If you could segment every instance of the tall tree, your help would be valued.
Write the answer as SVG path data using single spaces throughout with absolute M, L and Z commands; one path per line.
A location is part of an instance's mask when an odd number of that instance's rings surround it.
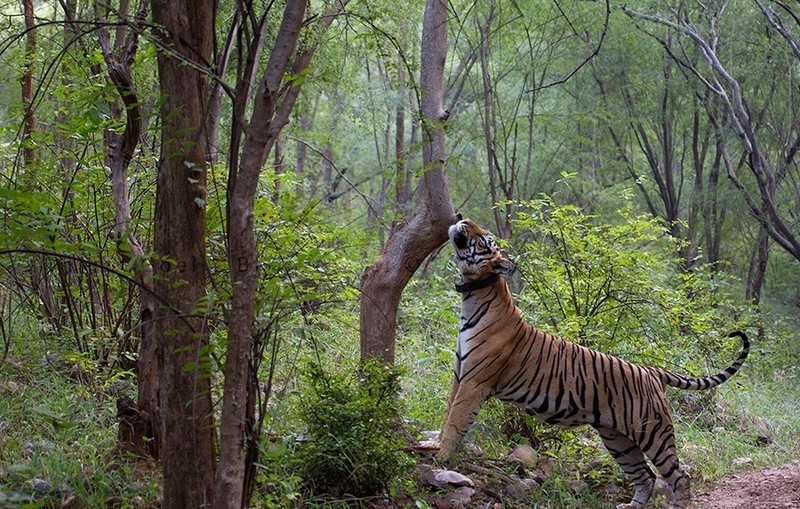
M 215 471 L 214 435 L 208 338 L 204 309 L 207 303 L 205 285 L 206 272 L 205 207 L 207 171 L 206 115 L 209 102 L 208 64 L 211 60 L 217 3 L 212 0 L 154 0 L 153 17 L 161 50 L 157 56 L 160 91 L 163 99 L 160 110 L 162 120 L 160 156 L 158 166 L 154 229 L 154 248 L 157 259 L 154 269 L 154 289 L 167 304 L 156 307 L 154 319 L 158 339 L 159 389 L 163 436 L 163 484 L 165 508 L 205 507 L 212 503 Z
M 446 158 L 444 124 L 450 113 L 444 109 L 444 69 L 447 53 L 447 24 L 448 16 L 446 0 L 426 0 L 423 21 L 420 80 L 423 156 L 423 170 L 420 200 L 414 215 L 405 225 L 394 231 L 373 265 L 365 269 L 361 281 L 360 336 L 361 355 L 392 363 L 395 357 L 397 312 L 402 293 L 408 282 L 427 256 L 447 240 L 447 229 L 456 219 L 445 174 Z
M 100 18 L 97 36 L 106 66 L 106 72 L 119 97 L 109 105 L 114 119 L 125 127 L 121 130 L 107 128 L 104 133 L 105 156 L 104 163 L 110 169 L 115 219 L 113 232 L 123 264 L 132 264 L 135 280 L 139 287 L 139 319 L 138 328 L 140 341 L 139 356 L 137 360 L 138 382 L 138 400 L 136 404 L 124 398 L 118 401 L 118 415 L 120 419 L 118 451 L 124 454 L 131 453 L 141 456 L 159 457 L 161 442 L 161 431 L 158 398 L 158 362 L 154 317 L 156 305 L 153 289 L 153 270 L 149 260 L 144 255 L 144 249 L 131 223 L 131 204 L 128 177 L 128 170 L 144 128 L 142 106 L 133 81 L 132 67 L 138 48 L 138 33 L 146 18 L 149 0 L 141 0 L 130 26 L 123 23 L 118 25 L 115 38 L 112 43 L 110 26 L 105 19 Z M 129 18 L 129 2 L 123 0 L 119 13 L 123 19 Z M 67 17 L 71 17 L 70 9 L 65 9 Z
M 306 1 L 291 1 L 286 3 L 281 23 L 262 76 L 256 85 L 256 93 L 250 96 L 266 34 L 267 12 L 258 20 L 246 47 L 239 48 L 240 54 L 245 56 L 247 64 L 238 78 L 234 99 L 234 126 L 244 126 L 233 130 L 230 148 L 227 197 L 228 240 L 228 260 L 232 289 L 225 368 L 225 376 L 220 429 L 220 458 L 214 502 L 215 508 L 236 508 L 246 504 L 245 477 L 246 472 L 245 447 L 258 448 L 257 437 L 252 436 L 256 381 L 251 355 L 251 343 L 254 337 L 256 294 L 259 262 L 254 219 L 254 205 L 260 177 L 267 157 L 276 146 L 280 133 L 288 122 L 304 80 L 293 79 L 308 71 L 321 35 L 346 5 L 346 0 L 332 2 L 312 26 L 316 36 L 309 35 L 303 43 L 298 42 L 305 19 Z M 252 13 L 253 4 L 243 2 L 237 7 Z M 252 110 L 248 123 L 244 121 L 252 97 Z M 243 31 L 240 40 L 246 40 Z
M 23 0 L 23 15 L 25 30 L 25 47 L 23 61 L 23 73 L 20 79 L 22 98 L 23 113 L 22 140 L 22 162 L 26 171 L 34 176 L 37 172 L 36 145 L 32 138 L 36 130 L 35 83 L 35 67 L 38 42 L 37 31 L 33 0 Z M 61 319 L 56 299 L 51 286 L 45 256 L 39 255 L 31 263 L 31 281 L 32 287 L 41 305 L 42 314 L 59 330 L 61 323 Z

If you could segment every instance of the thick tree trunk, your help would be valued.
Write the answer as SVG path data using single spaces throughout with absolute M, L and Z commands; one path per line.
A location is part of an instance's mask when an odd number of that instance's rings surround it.
M 443 124 L 450 114 L 443 107 L 444 92 L 443 83 L 444 64 L 447 52 L 447 2 L 443 0 L 426 0 L 423 24 L 420 81 L 422 101 L 421 105 L 423 121 L 423 163 L 425 170 L 422 183 L 422 198 L 414 217 L 402 228 L 394 232 L 374 264 L 366 269 L 362 275 L 360 321 L 361 355 L 392 363 L 395 357 L 397 311 L 404 288 L 424 259 L 447 239 L 447 227 L 456 220 L 450 197 L 449 186 L 445 174 L 445 152 Z
M 158 342 L 159 392 L 163 434 L 163 504 L 166 509 L 209 506 L 213 498 L 215 468 L 213 415 L 211 397 L 208 333 L 204 319 L 206 266 L 205 232 L 206 164 L 207 147 L 204 126 L 209 97 L 209 84 L 206 75 L 200 71 L 210 60 L 214 35 L 215 3 L 209 0 L 194 1 L 156 0 L 153 4 L 153 21 L 160 29 L 157 37 L 169 51 L 159 51 L 157 59 L 160 85 L 163 102 L 161 106 L 162 132 L 156 196 L 154 246 L 157 258 L 154 276 L 156 293 L 167 303 L 156 307 L 154 319 Z

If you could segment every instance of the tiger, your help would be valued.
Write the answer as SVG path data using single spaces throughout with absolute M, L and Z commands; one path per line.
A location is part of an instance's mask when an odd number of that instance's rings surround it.
M 506 278 L 516 267 L 500 250 L 493 235 L 470 220 L 464 219 L 449 227 L 448 234 L 456 253 L 456 263 L 461 275 L 454 289 L 463 295 L 455 357 L 454 378 L 440 435 L 437 461 L 452 463 L 453 455 L 484 401 L 492 397 L 515 404 L 545 423 L 562 426 L 590 425 L 597 431 L 607 450 L 633 482 L 634 492 L 631 502 L 617 505 L 618 509 L 642 509 L 654 489 L 655 475 L 647 463 L 647 457 L 671 489 L 673 509 L 685 509 L 690 501 L 690 477 L 681 467 L 677 456 L 671 412 L 665 393 L 665 385 L 691 391 L 717 387 L 739 371 L 749 353 L 749 341 L 746 333 L 735 330 L 728 337 L 739 337 L 743 345 L 738 359 L 725 370 L 713 376 L 694 379 L 653 367 L 643 367 L 559 338 L 527 324 L 513 300 Z

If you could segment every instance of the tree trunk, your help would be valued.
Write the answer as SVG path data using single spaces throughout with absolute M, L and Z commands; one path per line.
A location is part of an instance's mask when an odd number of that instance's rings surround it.
M 155 291 L 165 304 L 157 306 L 154 315 L 155 331 L 158 341 L 159 390 L 163 435 L 163 506 L 167 509 L 209 506 L 213 498 L 215 466 L 213 413 L 211 395 L 208 332 L 204 318 L 206 266 L 205 230 L 206 166 L 205 115 L 209 99 L 209 82 L 203 70 L 211 58 L 216 3 L 209 0 L 155 0 L 153 4 L 153 22 L 160 28 L 157 34 L 166 51 L 159 51 L 157 57 L 162 106 L 161 155 L 159 161 L 156 192 L 154 246 L 157 259 L 154 269 Z
M 153 293 L 153 270 L 131 224 L 131 210 L 128 181 L 128 170 L 143 129 L 143 122 L 139 100 L 135 90 L 131 70 L 138 47 L 138 33 L 136 29 L 122 30 L 118 27 L 113 49 L 110 39 L 110 30 L 108 24 L 101 24 L 97 35 L 107 68 L 108 77 L 116 89 L 119 96 L 116 104 L 112 104 L 110 108 L 116 120 L 125 122 L 122 133 L 109 129 L 105 133 L 105 165 L 110 169 L 115 218 L 114 232 L 123 266 L 134 261 L 134 278 L 139 287 L 139 312 L 138 329 L 140 340 L 139 357 L 137 361 L 138 375 L 138 401 L 136 405 L 122 397 L 117 403 L 120 422 L 116 452 L 121 456 L 132 454 L 137 457 L 150 457 L 159 458 L 161 433 L 158 399 L 158 362 L 153 318 L 155 313 L 156 303 Z M 140 25 L 145 20 L 148 1 L 140 2 L 135 19 Z
M 262 78 L 254 95 L 251 119 L 242 133 L 244 137 L 241 154 L 232 153 L 230 157 L 228 199 L 228 261 L 231 273 L 232 294 L 225 367 L 224 392 L 220 428 L 220 460 L 213 507 L 234 509 L 246 505 L 245 480 L 246 466 L 245 443 L 255 445 L 257 437 L 247 436 L 246 432 L 255 428 L 248 420 L 255 395 L 251 384 L 254 377 L 250 356 L 255 324 L 255 307 L 258 273 L 258 255 L 254 224 L 254 203 L 262 167 L 287 122 L 296 102 L 302 83 L 297 81 L 287 85 L 283 81 L 286 74 L 298 75 L 308 68 L 316 48 L 313 44 L 297 48 L 298 39 L 304 20 L 306 2 L 287 2 L 280 27 Z M 345 2 L 337 2 L 314 26 L 317 34 L 325 31 Z M 245 112 L 249 93 L 236 97 L 235 111 Z M 239 147 L 239 139 L 233 139 L 231 147 Z M 250 460 L 258 455 L 249 454 Z
M 421 201 L 413 218 L 403 227 L 394 232 L 387 242 L 375 263 L 362 274 L 360 318 L 361 355 L 393 363 L 395 356 L 396 326 L 397 312 L 403 289 L 425 258 L 447 239 L 447 227 L 456 221 L 445 173 L 445 153 L 443 124 L 450 114 L 443 107 L 444 92 L 443 83 L 444 64 L 447 52 L 447 2 L 443 0 L 426 0 L 424 15 L 421 54 L 420 91 L 422 97 L 421 110 L 423 121 L 423 165 L 425 172 L 422 180 Z
M 712 271 L 715 272 L 719 270 L 718 263 L 720 259 L 721 232 L 724 221 L 726 208 L 719 206 L 718 199 L 719 170 L 722 156 L 720 151 L 716 150 L 714 160 L 710 167 L 703 207 L 704 227 L 703 238 L 704 236 L 705 251 L 707 262 L 710 266 Z
M 26 39 L 24 61 L 24 72 L 21 79 L 22 99 L 24 111 L 24 116 L 22 140 L 23 162 L 28 167 L 32 166 L 35 160 L 35 152 L 33 143 L 29 140 L 36 127 L 35 109 L 33 104 L 34 92 L 34 69 L 37 46 L 37 36 L 33 0 L 23 0 L 23 15 L 26 32 Z
M 405 70 L 402 65 L 398 65 L 397 76 L 397 94 L 399 98 L 396 108 L 395 123 L 395 152 L 397 173 L 395 180 L 395 187 L 394 218 L 390 232 L 390 236 L 395 231 L 399 219 L 405 217 L 409 212 L 408 207 L 411 200 L 411 174 L 408 170 L 408 159 L 409 153 L 406 148 L 405 137 L 405 115 L 406 81 Z
M 208 132 L 207 141 L 207 151 L 206 160 L 212 164 L 217 164 L 219 156 L 219 139 L 221 123 L 222 104 L 224 93 L 224 89 L 220 80 L 215 80 L 212 84 L 207 116 L 207 128 Z M 241 19 L 240 13 L 237 11 L 232 22 L 228 36 L 223 46 L 218 53 L 216 57 L 216 64 L 215 75 L 222 79 L 226 74 L 231 57 L 232 50 L 234 46 L 235 36 L 240 25 Z
M 254 226 L 254 201 L 261 169 L 276 139 L 272 127 L 279 99 L 280 86 L 290 58 L 293 54 L 306 7 L 304 2 L 287 2 L 281 26 L 255 99 L 251 121 L 245 131 L 244 144 L 239 165 L 230 169 L 228 195 L 228 217 L 229 263 L 232 287 L 231 310 L 228 329 L 228 346 L 226 353 L 224 392 L 220 430 L 220 467 L 216 481 L 215 508 L 240 508 L 243 504 L 245 464 L 245 429 L 248 403 L 247 390 L 250 373 L 250 348 L 255 320 L 255 298 L 258 274 L 258 256 Z M 247 100 L 238 96 L 236 100 Z
M 36 118 L 34 101 L 34 80 L 37 45 L 37 33 L 33 0 L 23 0 L 23 15 L 26 32 L 24 62 L 24 72 L 20 79 L 23 108 L 23 127 L 21 144 L 23 165 L 29 174 L 35 174 L 37 170 L 36 152 L 34 143 L 31 139 L 32 135 L 36 129 Z M 36 255 L 31 264 L 31 285 L 41 305 L 41 312 L 51 323 L 59 333 L 63 325 L 54 293 L 50 281 L 46 264 L 46 258 L 42 255 Z
M 760 303 L 761 293 L 765 279 L 771 244 L 771 239 L 767 230 L 763 225 L 759 229 L 759 235 L 755 247 L 751 256 L 746 284 L 745 302 L 749 305 L 758 306 Z
M 486 158 L 492 207 L 495 224 L 494 233 L 500 238 L 508 239 L 511 235 L 510 208 L 508 204 L 513 198 L 513 190 L 515 185 L 513 178 L 507 181 L 504 177 L 499 161 L 497 144 L 498 131 L 497 112 L 496 105 L 498 101 L 496 92 L 490 69 L 491 55 L 490 41 L 491 29 L 495 14 L 495 2 L 492 0 L 489 12 L 484 22 L 478 26 L 481 34 L 478 53 L 480 61 L 483 91 L 483 129 Z M 499 202 L 507 202 L 503 208 L 499 206 Z

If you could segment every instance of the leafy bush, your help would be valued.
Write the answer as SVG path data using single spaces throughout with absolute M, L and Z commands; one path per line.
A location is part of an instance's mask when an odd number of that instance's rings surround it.
M 525 232 L 517 261 L 525 287 L 519 297 L 521 308 L 534 310 L 534 320 L 542 327 L 569 339 L 603 351 L 618 354 L 632 361 L 664 366 L 674 349 L 684 352 L 695 346 L 703 346 L 705 337 L 715 341 L 734 326 L 726 315 L 730 306 L 723 292 L 718 291 L 725 282 L 721 276 L 699 267 L 681 271 L 677 258 L 677 242 L 665 233 L 663 226 L 652 218 L 633 215 L 630 210 L 620 210 L 617 223 L 593 224 L 594 218 L 586 215 L 577 207 L 556 205 L 550 198 L 522 203 L 516 224 L 517 229 Z M 708 352 L 717 352 L 719 347 L 708 348 Z M 739 345 L 731 341 L 730 346 L 735 350 Z M 697 371 L 702 373 L 706 369 L 697 365 Z
M 400 388 L 400 373 L 395 367 L 375 361 L 363 361 L 357 369 L 349 372 L 339 371 L 328 372 L 318 364 L 312 362 L 307 369 L 307 394 L 301 405 L 300 416 L 307 429 L 308 439 L 298 448 L 296 456 L 302 466 L 304 478 L 311 489 L 318 494 L 323 492 L 335 496 L 351 495 L 361 497 L 379 494 L 388 488 L 391 481 L 398 478 L 410 465 L 410 459 L 403 449 L 406 444 L 406 437 L 402 431 L 401 420 L 404 410 L 398 395 Z

